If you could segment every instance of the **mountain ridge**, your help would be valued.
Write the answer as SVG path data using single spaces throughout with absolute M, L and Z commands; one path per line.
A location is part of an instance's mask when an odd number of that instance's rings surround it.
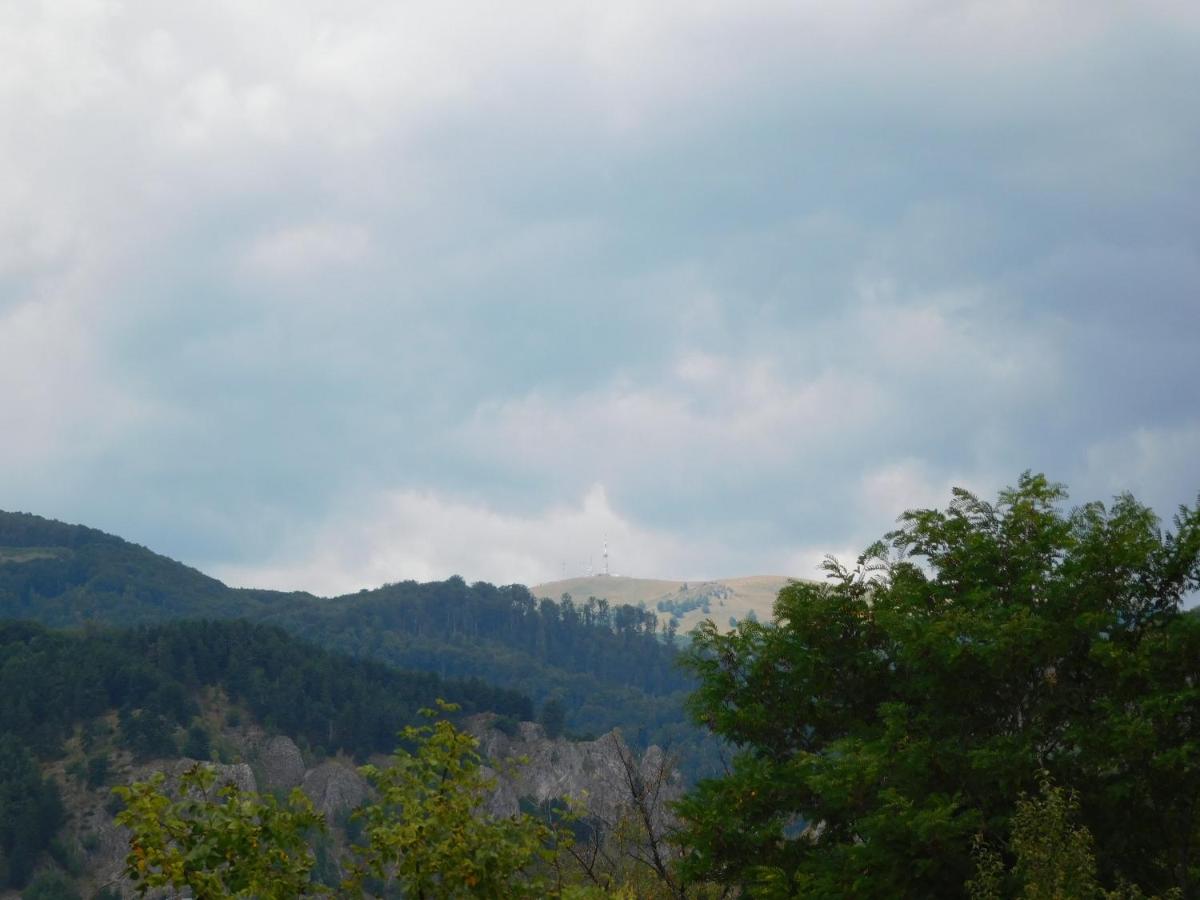
M 0 512 L 0 618 L 33 620 L 52 627 L 130 626 L 203 619 L 241 619 L 274 625 L 326 648 L 400 668 L 480 681 L 528 695 L 538 705 L 557 698 L 569 711 L 567 729 L 595 735 L 620 726 L 636 744 L 696 744 L 698 733 L 683 713 L 683 699 L 692 687 L 691 676 L 676 667 L 678 654 L 658 614 L 635 606 L 538 599 L 522 585 L 496 586 L 455 577 L 442 582 L 401 582 L 329 599 L 304 593 L 235 588 L 147 548 L 82 525 L 70 525 L 31 514 Z

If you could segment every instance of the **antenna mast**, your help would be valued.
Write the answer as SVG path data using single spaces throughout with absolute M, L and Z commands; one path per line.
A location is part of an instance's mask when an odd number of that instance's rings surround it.
M 602 573 L 606 576 L 610 576 L 609 565 L 609 558 L 607 540 L 605 536 L 603 551 L 604 572 Z

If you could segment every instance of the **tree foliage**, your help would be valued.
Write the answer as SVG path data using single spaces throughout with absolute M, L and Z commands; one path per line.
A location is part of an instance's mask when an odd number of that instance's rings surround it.
M 397 887 L 405 898 L 478 897 L 495 898 L 547 896 L 551 888 L 539 866 L 550 861 L 550 831 L 526 813 L 512 818 L 489 816 L 482 807 L 496 783 L 483 773 L 475 739 L 441 718 L 432 724 L 406 727 L 401 740 L 416 746 L 413 752 L 398 748 L 386 769 L 368 765 L 361 770 L 378 792 L 378 801 L 360 810 L 365 844 L 354 848 L 354 874 L 349 883 L 354 889 L 369 876 Z
M 32 753 L 13 734 L 1 734 L 0 739 L 0 889 L 25 886 L 40 855 L 49 844 L 64 819 L 64 811 L 57 785 L 52 779 L 44 778 Z
M 274 627 L 237 621 L 221 622 L 180 622 L 115 631 L 54 632 L 30 623 L 0 623 L 0 671 L 5 689 L 0 692 L 0 732 L 18 736 L 41 757 L 54 756 L 75 727 L 113 709 L 120 710 L 121 740 L 140 760 L 177 755 L 176 731 L 193 720 L 200 709 L 194 698 L 199 687 L 220 687 L 233 702 L 245 706 L 259 722 L 328 752 L 344 751 L 360 757 L 391 750 L 398 729 L 417 720 L 417 711 L 445 696 L 471 711 L 490 711 L 530 719 L 533 707 L 528 697 L 476 681 L 447 680 L 428 673 L 409 672 L 323 650 Z M 195 729 L 186 739 L 190 756 L 207 756 L 204 734 Z
M 159 889 L 190 890 L 198 900 L 238 897 L 286 900 L 307 893 L 314 856 L 308 842 L 309 830 L 324 828 L 324 822 L 301 791 L 294 790 L 284 805 L 271 796 L 242 791 L 232 782 L 216 788 L 216 770 L 199 763 L 180 777 L 177 798 L 172 799 L 163 791 L 164 775 L 158 773 L 149 781 L 114 789 L 127 806 L 115 819 L 130 830 L 130 852 L 126 859 L 126 872 L 142 896 Z
M 560 886 L 550 879 L 553 844 L 548 828 L 526 814 L 511 818 L 489 816 L 481 808 L 494 784 L 483 771 L 475 739 L 444 718 L 430 724 L 408 727 L 401 733 L 402 744 L 385 767 L 366 766 L 361 769 L 377 791 L 375 799 L 354 813 L 361 824 L 361 841 L 349 848 L 348 877 L 333 890 L 311 878 L 316 858 L 310 846 L 312 835 L 324 831 L 326 823 L 298 789 L 284 803 L 227 784 L 215 790 L 215 771 L 200 763 L 183 775 L 175 791 L 166 791 L 162 774 L 117 791 L 127 804 L 116 820 L 131 830 L 130 847 L 125 870 L 142 895 L 159 888 L 188 889 L 200 900 L 228 897 L 288 898 L 332 894 L 351 898 L 374 892 L 418 898 L 557 896 Z M 442 704 L 443 712 L 455 711 L 452 705 Z
M 1175 887 L 1192 897 L 1200 880 L 1200 621 L 1180 613 L 1181 599 L 1200 585 L 1200 512 L 1183 507 L 1166 535 L 1152 512 L 1128 496 L 1063 512 L 1064 488 L 1028 473 L 993 504 L 959 489 L 947 510 L 915 510 L 902 515 L 899 528 L 864 553 L 852 571 L 830 559 L 827 584 L 794 583 L 780 592 L 773 623 L 744 622 L 726 636 L 710 624 L 700 629 L 687 662 L 702 680 L 691 707 L 699 720 L 738 748 L 727 776 L 703 782 L 683 805 L 689 872 L 765 894 L 880 897 L 960 895 L 974 871 L 973 841 L 1004 844 L 1021 792 L 1033 793 L 1039 771 L 1078 792 L 1081 823 L 1095 839 L 1100 880 L 1114 885 L 1120 878 L 1151 892 Z
M 1092 837 L 1088 829 L 1078 823 L 1079 802 L 1075 793 L 1052 784 L 1043 773 L 1038 795 L 1020 797 L 1011 820 L 1012 833 L 1006 853 L 1013 861 L 1011 869 L 1006 869 L 1003 854 L 978 838 L 973 849 L 977 872 L 966 884 L 969 900 L 1001 900 L 1006 897 L 1018 897 L 1022 900 L 1138 900 L 1146 896 L 1138 889 L 1122 882 L 1115 890 L 1105 890 L 1100 884 Z M 1168 900 L 1181 897 L 1179 890 L 1173 888 L 1164 895 Z

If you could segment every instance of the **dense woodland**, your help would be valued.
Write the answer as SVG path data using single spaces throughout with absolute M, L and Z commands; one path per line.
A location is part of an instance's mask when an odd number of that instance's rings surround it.
M 336 649 L 403 667 L 451 676 L 480 678 L 527 693 L 538 703 L 557 697 L 569 711 L 567 726 L 572 733 L 601 733 L 619 725 L 639 746 L 651 742 L 695 746 L 696 731 L 686 724 L 681 706 L 693 679 L 675 664 L 679 653 L 656 633 L 654 614 L 634 606 L 614 606 L 594 598 L 579 604 L 568 596 L 559 601 L 536 600 L 524 586 L 497 587 L 484 583 L 468 585 L 456 577 L 446 581 L 423 584 L 407 582 L 326 602 L 313 602 L 292 606 L 269 618 L 300 635 Z
M 75 726 L 112 710 L 160 720 L 167 735 L 173 726 L 186 726 L 198 712 L 194 697 L 199 687 L 218 687 L 267 727 L 301 739 L 318 752 L 344 751 L 360 757 L 393 749 L 398 729 L 414 720 L 415 712 L 442 697 L 459 704 L 468 712 L 484 710 L 527 720 L 535 713 L 529 697 L 475 680 L 444 679 L 432 673 L 409 672 L 323 650 L 274 627 L 235 621 L 196 621 L 109 631 L 62 632 L 27 623 L 0 623 L 0 732 L 17 736 L 40 757 L 54 756 Z M 165 753 L 146 752 L 145 756 L 172 755 L 177 748 L 169 747 Z
M 682 700 L 694 681 L 679 668 L 672 634 L 656 631 L 656 615 L 641 608 L 594 599 L 535 600 L 524 586 L 468 585 L 460 578 L 426 584 L 405 582 L 335 598 L 317 598 L 309 594 L 233 589 L 193 569 L 103 532 L 18 513 L 0 513 L 0 618 L 27 619 L 58 627 L 122 626 L 190 619 L 246 619 L 273 624 L 322 646 L 407 669 L 429 672 L 450 678 L 474 678 L 526 694 L 539 705 L 554 697 L 568 710 L 567 730 L 577 734 L 598 734 L 619 726 L 637 745 L 653 742 L 684 748 L 689 766 L 698 771 L 716 759 L 682 712 Z
M 139 760 L 187 755 L 206 759 L 210 754 L 209 729 L 199 718 L 198 696 L 201 688 L 220 688 L 229 703 L 269 729 L 291 736 L 316 754 L 343 752 L 364 759 L 368 754 L 392 751 L 400 729 L 418 720 L 417 711 L 445 697 L 468 713 L 486 710 L 517 719 L 532 719 L 535 710 L 527 696 L 472 680 L 449 680 L 430 673 L 402 672 L 387 666 L 325 651 L 278 628 L 239 621 L 195 621 L 118 630 L 52 631 L 34 623 L 0 622 L 0 864 L 0 884 L 22 885 L 63 819 L 55 782 L 42 778 L 37 764 L 60 757 L 65 741 L 79 729 L 87 749 L 108 727 L 101 717 L 117 712 L 115 743 Z M 91 756 L 85 778 L 101 785 L 110 760 L 99 745 Z

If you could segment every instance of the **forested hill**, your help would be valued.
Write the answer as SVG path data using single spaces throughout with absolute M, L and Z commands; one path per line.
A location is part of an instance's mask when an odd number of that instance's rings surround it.
M 696 733 L 684 722 L 683 699 L 690 686 L 689 677 L 675 666 L 677 651 L 656 635 L 654 614 L 634 606 L 610 607 L 602 601 L 535 600 L 524 586 L 469 585 L 456 576 L 446 581 L 422 584 L 407 582 L 331 600 L 289 605 L 271 616 L 269 620 L 326 645 L 400 666 L 451 675 L 476 677 L 527 693 L 539 704 L 552 696 L 561 699 L 568 711 L 567 727 L 572 731 L 598 733 L 620 726 L 636 745 L 650 741 L 673 745 L 693 739 Z
M 676 650 L 655 633 L 655 615 L 632 605 L 611 606 L 604 601 L 537 600 L 522 586 L 467 585 L 461 578 L 426 584 L 406 582 L 336 598 L 318 598 L 309 594 L 235 589 L 184 565 L 103 532 L 20 513 L 0 513 L 0 618 L 33 620 L 55 626 L 150 624 L 185 619 L 247 619 L 275 624 L 320 645 L 403 668 L 433 672 L 445 677 L 473 677 L 530 695 L 538 704 L 555 696 L 568 708 L 568 730 L 599 733 L 618 725 L 633 741 L 686 742 L 696 734 L 683 723 L 682 698 L 690 683 L 675 667 Z
M 90 621 L 121 625 L 159 622 L 185 618 L 253 616 L 274 605 L 287 601 L 291 595 L 230 589 L 221 582 L 187 566 L 115 536 L 80 525 L 70 525 L 25 513 L 0 512 L 0 617 L 35 620 L 53 626 L 75 626 Z
M 528 719 L 533 711 L 528 697 L 471 681 L 445 680 L 428 673 L 404 673 L 379 664 L 325 651 L 276 628 L 242 621 L 192 621 L 118 630 L 52 631 L 28 622 L 0 622 L 0 841 L 0 890 L 23 886 L 47 851 L 74 875 L 81 863 L 53 840 L 67 817 L 62 794 L 64 779 L 43 776 L 56 760 L 60 771 L 67 752 L 76 760 L 64 771 L 97 790 L 113 781 L 118 764 L 127 778 L 130 763 L 184 756 L 200 759 L 224 756 L 229 747 L 220 742 L 224 729 L 252 723 L 289 736 L 318 758 L 340 751 L 360 758 L 394 749 L 400 729 L 419 720 L 418 711 L 444 697 L 461 705 L 463 712 L 490 711 L 512 718 Z
M 191 621 L 113 630 L 53 631 L 35 623 L 0 622 L 0 670 L 4 675 L 4 691 L 0 693 L 0 732 L 14 737 L 40 757 L 55 756 L 75 726 L 114 710 L 119 711 L 128 748 L 139 757 L 170 757 L 181 751 L 172 735 L 177 727 L 187 727 L 199 713 L 195 693 L 202 688 L 221 688 L 231 703 L 244 708 L 267 727 L 301 740 L 319 753 L 345 752 L 360 757 L 393 749 L 399 728 L 417 721 L 418 709 L 434 706 L 440 697 L 459 704 L 465 712 L 489 711 L 528 720 L 533 712 L 529 698 L 516 692 L 494 688 L 475 680 L 443 679 L 431 673 L 404 672 L 373 662 L 326 651 L 277 628 L 243 621 Z

